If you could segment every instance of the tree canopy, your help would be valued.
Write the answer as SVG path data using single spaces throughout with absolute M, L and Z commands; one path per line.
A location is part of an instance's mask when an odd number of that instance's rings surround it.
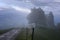
M 34 23 L 44 25 L 46 24 L 45 15 L 44 11 L 40 8 L 33 8 L 32 10 L 31 8 L 31 12 L 27 17 L 27 18 L 29 22 L 30 23 Z

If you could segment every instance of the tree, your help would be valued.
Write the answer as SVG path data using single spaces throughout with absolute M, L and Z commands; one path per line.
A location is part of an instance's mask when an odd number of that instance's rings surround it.
M 45 26 L 46 25 L 46 21 L 44 11 L 40 8 L 34 8 L 30 10 L 32 11 L 31 12 L 27 17 L 27 18 L 30 24 L 31 23 L 35 23 L 37 26 L 37 24 L 41 26 Z

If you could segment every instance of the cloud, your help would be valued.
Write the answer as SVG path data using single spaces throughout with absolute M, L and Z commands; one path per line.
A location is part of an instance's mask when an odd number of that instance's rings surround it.
M 1 5 L 0 3 L 0 10 L 1 8 L 1 7 L 6 8 L 14 8 L 15 10 L 27 13 L 29 13 L 30 8 L 35 7 L 33 6 L 40 7 L 44 10 L 47 11 L 52 11 L 53 12 L 55 16 L 60 15 L 59 12 L 60 14 L 60 0 L 0 0 Z M 1 2 L 2 2 L 2 3 L 1 4 Z
M 9 8 L 9 5 L 5 3 L 0 3 L 0 8 Z
M 4 2 L 0 3 L 0 10 L 9 9 L 13 8 L 14 10 L 19 11 L 24 13 L 28 13 L 27 14 L 31 12 L 30 9 L 27 8 L 23 6 L 11 4 L 3 3 Z M 23 5 L 24 5 L 24 4 L 23 3 Z
M 53 0 L 56 2 L 60 2 L 60 0 Z
M 25 13 L 30 13 L 31 12 L 30 9 L 20 7 L 12 5 L 11 7 L 18 11 Z

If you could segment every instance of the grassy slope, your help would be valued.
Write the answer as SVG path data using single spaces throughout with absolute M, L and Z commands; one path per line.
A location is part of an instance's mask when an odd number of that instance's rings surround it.
M 39 29 L 35 29 L 34 36 L 34 40 L 60 40 L 60 31 L 57 31 L 53 29 L 43 28 L 37 28 Z M 23 28 L 19 34 L 16 38 L 16 40 L 26 40 L 26 29 Z M 30 31 L 28 29 L 28 35 L 27 33 L 28 37 L 27 35 L 27 40 L 31 40 L 31 33 L 29 33 Z
M 0 35 L 1 35 L 11 30 L 12 30 L 12 28 L 10 29 L 0 30 Z
M 54 29 L 44 28 L 40 28 L 35 30 L 34 40 L 60 40 L 60 37 L 59 39 L 60 35 L 60 30 L 59 32 Z
M 18 35 L 15 40 L 26 40 L 26 35 L 27 35 L 27 40 L 31 40 L 31 34 L 29 34 L 29 32 L 27 31 L 28 33 L 26 34 L 26 29 L 24 28 L 21 29 L 20 33 Z M 28 30 L 28 29 L 27 29 Z

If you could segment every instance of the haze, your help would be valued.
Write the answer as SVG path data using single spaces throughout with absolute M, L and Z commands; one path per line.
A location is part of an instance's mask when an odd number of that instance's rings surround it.
M 60 22 L 60 0 L 52 0 L 54 1 L 50 0 L 0 0 L 0 26 L 3 30 L 3 28 L 7 28 L 7 27 L 3 27 L 3 25 L 6 26 L 6 25 L 11 26 L 15 26 L 16 28 L 17 24 L 19 27 L 21 23 L 21 26 L 23 24 L 27 24 L 27 21 L 26 16 L 31 12 L 31 8 L 36 7 L 40 7 L 48 14 L 49 11 L 52 11 L 54 15 L 55 19 L 55 24 L 59 22 Z M 8 27 L 8 28 L 9 28 L 10 27 Z

